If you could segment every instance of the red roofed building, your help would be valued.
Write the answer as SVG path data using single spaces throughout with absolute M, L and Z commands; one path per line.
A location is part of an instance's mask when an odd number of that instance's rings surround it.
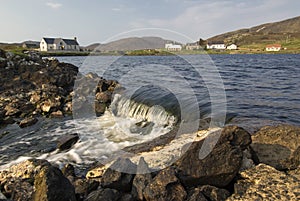
M 270 44 L 272 45 L 267 45 L 266 47 L 266 51 L 280 51 L 281 49 L 281 45 L 279 44 Z

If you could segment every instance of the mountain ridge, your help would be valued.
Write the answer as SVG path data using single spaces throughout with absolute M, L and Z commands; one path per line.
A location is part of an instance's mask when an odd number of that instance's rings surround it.
M 276 22 L 266 23 L 252 27 L 248 28 L 239 29 L 234 31 L 228 32 L 211 37 L 206 40 L 209 41 L 223 41 L 227 44 L 231 43 L 235 43 L 239 45 L 245 45 L 253 43 L 260 41 L 260 43 L 264 43 L 275 42 L 280 40 L 295 39 L 300 39 L 300 16 L 295 17 Z

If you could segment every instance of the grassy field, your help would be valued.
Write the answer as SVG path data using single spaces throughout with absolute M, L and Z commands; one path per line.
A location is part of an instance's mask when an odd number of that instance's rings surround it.
M 93 56 L 104 55 L 102 56 L 109 55 L 115 55 L 119 56 L 123 55 L 130 56 L 155 56 L 174 55 L 178 55 L 201 54 L 259 54 L 300 54 L 300 39 L 292 39 L 288 40 L 266 41 L 262 41 L 259 43 L 254 42 L 250 44 L 241 45 L 238 50 L 222 50 L 224 51 L 216 50 L 186 50 L 170 52 L 165 49 L 149 50 L 143 50 L 123 51 L 101 52 L 43 52 L 39 53 L 44 57 L 53 56 L 89 56 L 89 55 Z M 29 50 L 19 45 L 9 44 L 0 44 L 0 49 L 6 50 L 15 54 L 24 56 L 25 51 Z M 276 44 L 274 43 L 281 44 L 282 48 L 279 52 L 269 52 L 265 51 L 265 47 L 269 44 Z

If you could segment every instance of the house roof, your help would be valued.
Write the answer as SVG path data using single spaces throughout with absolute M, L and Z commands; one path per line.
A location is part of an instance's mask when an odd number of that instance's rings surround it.
M 274 47 L 277 48 L 281 48 L 281 45 L 279 44 L 269 44 L 271 45 L 267 45 L 266 48 L 270 48 Z
M 61 39 L 68 45 L 79 45 L 77 41 L 74 39 Z
M 68 45 L 79 45 L 77 41 L 78 40 L 73 39 L 69 39 L 57 38 L 43 38 L 47 44 L 55 44 L 61 41 L 62 40 Z

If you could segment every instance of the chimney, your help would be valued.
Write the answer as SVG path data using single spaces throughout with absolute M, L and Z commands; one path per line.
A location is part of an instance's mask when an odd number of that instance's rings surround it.
M 74 40 L 77 41 L 77 37 L 74 37 Z

